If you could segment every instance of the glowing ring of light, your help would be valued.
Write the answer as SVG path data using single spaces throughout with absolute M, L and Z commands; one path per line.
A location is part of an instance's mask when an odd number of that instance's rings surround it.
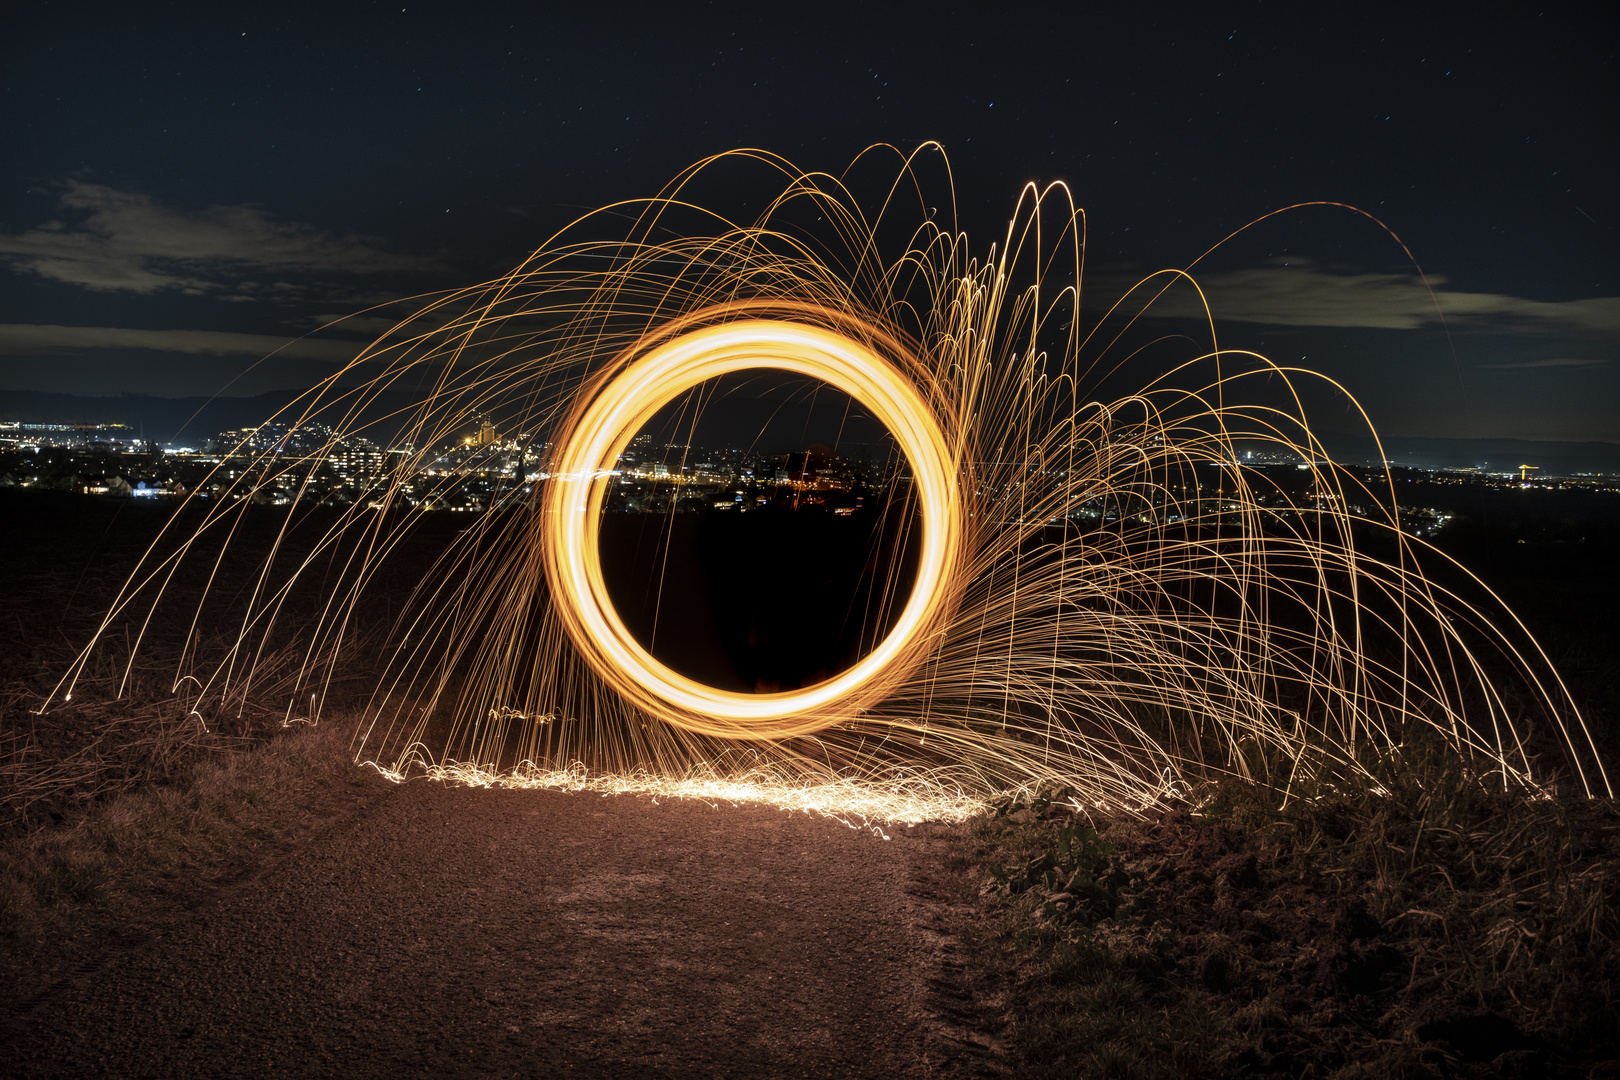
M 949 607 L 961 533 L 960 504 L 952 452 L 936 416 L 910 377 L 870 348 L 840 333 L 796 322 L 752 319 L 695 329 L 659 344 L 582 397 L 558 442 L 562 447 L 545 494 L 541 545 L 554 609 L 583 657 L 623 698 L 666 721 L 698 733 L 726 738 L 781 738 L 806 734 L 858 716 L 921 661 Z M 830 383 L 864 405 L 893 435 L 911 465 L 921 522 L 921 553 L 912 594 L 887 637 L 855 665 L 831 678 L 795 692 L 739 693 L 717 689 L 683 676 L 657 660 L 634 639 L 613 608 L 601 571 L 598 543 L 602 507 L 616 461 L 639 429 L 673 398 L 707 380 L 749 369 L 778 369 Z

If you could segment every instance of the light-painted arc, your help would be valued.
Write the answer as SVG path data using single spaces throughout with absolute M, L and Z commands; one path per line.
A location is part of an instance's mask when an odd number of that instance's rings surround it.
M 951 450 L 927 401 L 904 371 L 863 344 L 833 331 L 797 322 L 751 319 L 693 330 L 650 350 L 602 386 L 568 429 L 547 496 L 543 542 L 554 605 L 583 656 L 620 693 L 681 727 L 727 737 L 770 738 L 811 732 L 859 712 L 892 677 L 914 668 L 943 612 L 960 541 L 960 500 Z M 820 380 L 848 393 L 890 430 L 911 466 L 920 512 L 922 540 L 916 580 L 908 601 L 885 639 L 852 667 L 821 683 L 797 691 L 751 694 L 719 690 L 679 674 L 656 659 L 633 638 L 612 606 L 601 570 L 597 544 L 602 506 L 608 489 L 604 476 L 640 428 L 666 403 L 703 382 L 739 371 L 770 368 Z

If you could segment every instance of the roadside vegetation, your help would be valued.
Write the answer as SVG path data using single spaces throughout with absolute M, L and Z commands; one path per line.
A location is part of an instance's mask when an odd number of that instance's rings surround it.
M 1494 787 L 1442 748 L 1408 744 L 1403 760 L 1384 762 L 1376 783 L 1301 791 L 1285 801 L 1272 789 L 1231 781 L 1204 785 L 1147 818 L 1106 820 L 1079 813 L 1067 793 L 1053 790 L 1002 805 L 975 824 L 963 858 L 977 865 L 984 889 L 978 964 L 1006 1022 L 1004 1038 L 1023 1075 L 1038 1077 L 1620 1077 L 1620 804 L 1576 795 L 1574 784 L 1540 799 Z M 1613 780 L 1620 780 L 1620 535 L 1604 523 L 1570 522 L 1563 540 L 1527 534 L 1525 521 L 1469 522 L 1446 540 L 1448 549 L 1495 588 L 1541 642 L 1568 685 Z M 1543 763 L 1560 760 L 1547 732 L 1531 732 Z
M 176 582 L 177 603 L 166 618 L 115 625 L 71 697 L 42 710 L 46 697 L 96 627 L 166 515 L 129 512 L 72 497 L 29 499 L 10 493 L 0 504 L 10 528 L 0 538 L 0 562 L 14 568 L 0 599 L 0 788 L 0 975 L 20 986 L 71 960 L 74 949 L 122 934 L 147 911 L 197 896 L 257 865 L 268 853 L 338 810 L 357 785 L 387 783 L 354 767 L 347 750 L 353 726 L 341 703 L 312 726 L 307 711 L 287 711 L 288 693 L 299 655 L 290 650 L 260 658 L 253 697 L 215 695 L 199 706 L 194 679 L 175 681 L 198 581 Z M 222 563 L 216 573 L 228 606 L 257 565 L 249 554 Z M 204 640 L 191 651 L 190 668 L 203 673 L 229 643 Z M 145 634 L 138 664 L 128 669 L 132 642 Z M 358 676 L 365 669 L 353 664 L 344 674 Z
M 1179 806 L 1142 820 L 1094 820 L 1075 809 L 1067 790 L 1002 803 L 972 829 L 993 928 L 977 941 L 980 963 L 1003 972 L 1018 1074 L 1034 1077 L 1515 1077 L 1620 1075 L 1620 808 L 1615 801 L 1567 797 L 1531 798 L 1493 788 L 1449 755 L 1416 753 L 1381 776 L 1383 789 L 1323 790 L 1284 802 L 1273 791 L 1231 781 L 1195 789 Z
M 101 728 L 103 756 L 75 754 L 73 770 L 52 774 L 57 781 L 91 778 L 85 787 L 45 792 L 38 768 L 26 774 L 32 814 L 12 814 L 0 834 L 0 956 L 11 968 L 26 967 L 38 954 L 56 951 L 71 939 L 121 932 L 151 904 L 195 896 L 248 870 L 279 845 L 343 809 L 344 794 L 369 782 L 386 783 L 355 768 L 347 752 L 352 725 L 330 720 L 318 726 L 296 725 L 256 739 L 227 735 L 210 745 L 207 736 L 177 736 L 155 710 L 149 709 Z M 16 772 L 2 778 L 15 808 Z

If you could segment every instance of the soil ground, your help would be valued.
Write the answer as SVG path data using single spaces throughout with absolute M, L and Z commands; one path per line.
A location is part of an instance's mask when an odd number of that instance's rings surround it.
M 891 840 L 834 821 L 759 807 L 531 791 L 465 789 L 420 782 L 397 787 L 377 782 L 356 814 L 251 876 L 177 910 L 142 917 L 63 977 L 14 1006 L 0 1055 L 21 1076 L 581 1076 L 914 1077 L 994 1074 L 999 1060 L 963 1011 L 952 921 L 970 917 L 960 882 L 941 868 L 951 831 L 942 825 L 888 829 Z
M 20 951 L 0 966 L 0 1075 L 120 1077 L 378 1075 L 885 1077 L 979 1075 L 1001 1069 L 956 956 L 956 929 L 975 916 L 975 883 L 947 867 L 955 833 L 943 826 L 888 827 L 890 840 L 840 822 L 762 807 L 547 792 L 455 788 L 422 782 L 397 787 L 358 767 L 343 793 L 274 811 L 274 846 L 247 854 L 245 875 L 181 874 L 155 895 L 88 912 L 70 937 Z M 1 682 L 13 727 L 32 722 L 24 707 L 51 687 L 166 516 L 69 497 L 32 499 L 9 492 L 0 555 L 13 572 L 0 596 Z M 249 568 L 279 522 L 273 514 L 255 517 L 235 561 Z M 174 652 L 161 626 L 147 642 Z M 58 828 L 43 811 L 29 828 Z

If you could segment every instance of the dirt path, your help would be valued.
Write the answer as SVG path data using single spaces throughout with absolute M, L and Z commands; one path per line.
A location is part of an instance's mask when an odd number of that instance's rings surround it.
M 891 841 L 829 821 L 770 809 L 541 792 L 469 790 L 417 783 L 394 789 L 353 820 L 288 857 L 250 887 L 229 891 L 14 1018 L 0 1066 L 26 1076 L 569 1076 L 908 1077 L 984 1075 L 997 1065 L 964 1027 L 952 949 L 949 876 L 937 869 L 945 842 L 940 827 L 890 828 Z

